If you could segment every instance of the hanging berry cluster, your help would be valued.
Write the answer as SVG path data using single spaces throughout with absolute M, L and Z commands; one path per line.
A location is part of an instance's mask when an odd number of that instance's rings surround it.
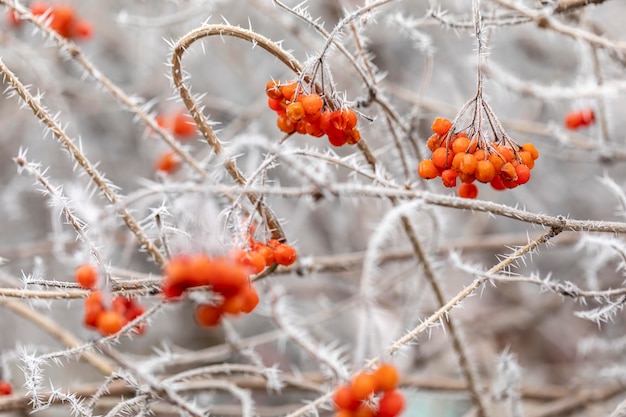
M 573 130 L 590 126 L 592 124 L 595 122 L 595 114 L 592 109 L 587 108 L 576 111 L 572 111 L 568 113 L 565 118 L 565 125 L 568 129 Z
M 223 315 L 227 313 L 232 315 L 245 314 L 252 312 L 259 302 L 259 297 L 254 287 L 250 282 L 250 274 L 257 274 L 275 263 L 288 266 L 296 261 L 296 253 L 294 247 L 272 240 L 266 245 L 260 242 L 252 242 L 251 250 L 234 249 L 226 256 L 212 257 L 204 254 L 190 255 L 180 255 L 173 258 L 164 270 L 164 280 L 162 284 L 162 294 L 167 299 L 179 299 L 187 289 L 208 286 L 222 298 L 217 304 L 201 304 L 197 306 L 195 314 L 197 322 L 202 326 L 209 327 L 219 324 Z
M 13 388 L 11 384 L 7 381 L 0 381 L 0 396 L 7 396 L 12 394 L 13 390 Z
M 476 198 L 478 194 L 478 188 L 474 182 L 490 183 L 493 188 L 497 190 L 510 189 L 529 182 L 531 171 L 539 154 L 534 145 L 530 142 L 520 146 L 509 139 L 495 142 L 489 142 L 469 138 L 467 132 L 452 132 L 453 122 L 443 118 L 436 118 L 432 125 L 433 134 L 429 139 L 427 144 L 432 153 L 431 159 L 421 160 L 418 166 L 418 174 L 425 179 L 432 179 L 440 176 L 445 187 L 453 188 L 457 186 L 457 179 L 461 180 L 457 191 L 459 196 L 466 198 Z
M 375 417 L 396 417 L 402 412 L 405 406 L 405 400 L 403 395 L 397 388 L 399 381 L 399 375 L 395 367 L 389 364 L 382 364 L 373 372 L 362 372 L 353 377 L 349 384 L 341 386 L 334 392 L 333 401 L 337 411 L 334 417 L 358 417 L 362 416 Z
M 30 7 L 31 15 L 38 16 L 46 15 L 50 20 L 49 27 L 63 37 L 67 39 L 90 39 L 93 34 L 93 25 L 87 20 L 78 19 L 72 6 L 59 4 L 53 5 L 43 2 L 33 2 Z M 21 26 L 21 21 L 13 10 L 9 10 L 7 16 L 9 22 L 12 26 L 17 27 Z
M 266 93 L 268 97 L 268 107 L 278 113 L 277 126 L 283 132 L 289 134 L 296 132 L 302 134 L 308 134 L 315 137 L 320 137 L 327 135 L 329 142 L 334 146 L 352 145 L 357 143 L 361 140 L 360 132 L 357 127 L 357 117 L 355 112 L 349 108 L 333 110 L 326 106 L 322 97 L 315 93 L 306 93 L 303 87 L 298 82 L 293 80 L 283 83 L 272 80 L 266 84 Z
M 84 301 L 85 312 L 84 323 L 86 327 L 96 329 L 103 335 L 111 335 L 117 333 L 127 324 L 141 315 L 145 312 L 145 308 L 137 302 L 134 298 L 121 296 L 115 296 L 108 305 L 103 298 L 101 291 L 94 289 L 98 281 L 98 274 L 94 267 L 88 264 L 83 264 L 76 269 L 75 274 L 75 278 L 78 284 L 83 288 L 93 290 Z M 139 334 L 145 333 L 145 326 L 141 324 L 134 327 L 134 331 Z

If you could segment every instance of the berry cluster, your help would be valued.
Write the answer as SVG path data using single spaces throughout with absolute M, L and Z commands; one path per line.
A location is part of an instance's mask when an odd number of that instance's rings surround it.
M 68 5 L 51 5 L 44 2 L 36 2 L 31 3 L 30 10 L 34 16 L 39 16 L 46 15 L 50 20 L 49 27 L 65 38 L 70 39 L 88 39 L 92 37 L 93 33 L 93 27 L 91 23 L 85 20 L 78 19 L 72 6 Z M 7 16 L 8 21 L 13 27 L 20 27 L 22 22 L 13 10 L 9 10 Z
M 568 129 L 573 130 L 589 126 L 595 122 L 595 114 L 592 109 L 587 108 L 576 111 L 572 111 L 568 113 L 565 118 L 565 125 Z
M 334 417 L 396 417 L 402 412 L 405 406 L 405 400 L 403 395 L 397 388 L 399 381 L 399 375 L 395 367 L 389 364 L 382 364 L 373 372 L 362 372 L 353 377 L 349 384 L 341 386 L 334 392 L 333 401 L 337 411 Z M 378 397 L 374 401 L 370 401 L 374 396 Z
M 0 381 L 0 396 L 7 396 L 12 394 L 13 390 L 13 388 L 11 384 L 7 381 Z
M 164 271 L 165 278 L 162 284 L 162 293 L 166 299 L 175 299 L 181 297 L 185 291 L 191 288 L 209 286 L 213 291 L 221 296 L 221 300 L 217 305 L 209 304 L 201 304 L 196 309 L 196 320 L 200 325 L 208 327 L 217 325 L 225 313 L 235 315 L 252 312 L 259 302 L 259 297 L 255 289 L 250 283 L 249 275 L 261 273 L 265 268 L 274 264 L 291 265 L 296 259 L 296 253 L 294 247 L 272 240 L 266 245 L 260 242 L 252 242 L 251 250 L 233 249 L 228 255 L 219 257 L 211 257 L 205 254 L 189 255 L 179 255 L 171 260 Z
M 121 296 L 114 297 L 109 308 L 105 305 L 101 291 L 94 291 L 84 300 L 85 312 L 84 325 L 90 328 L 96 329 L 103 335 L 111 335 L 117 333 L 128 323 L 141 315 L 145 312 L 145 308 L 136 302 L 133 298 Z M 141 324 L 135 327 L 134 331 L 139 334 L 145 333 L 145 326 Z
M 494 189 L 499 190 L 516 187 L 530 181 L 530 172 L 539 154 L 532 142 L 521 146 L 507 142 L 482 142 L 476 139 L 469 139 L 466 132 L 451 132 L 452 122 L 443 118 L 436 118 L 432 126 L 434 134 L 429 139 L 427 144 L 432 153 L 431 159 L 422 160 L 418 167 L 418 174 L 425 179 L 432 179 L 440 176 L 445 187 L 456 188 L 458 178 L 461 182 L 457 190 L 459 197 L 470 198 L 477 198 L 478 188 L 474 182 L 490 183 Z
M 101 292 L 96 290 L 91 292 L 84 302 L 85 312 L 84 323 L 86 327 L 97 329 L 102 335 L 111 335 L 117 333 L 129 322 L 140 316 L 145 312 L 145 308 L 136 302 L 133 298 L 121 296 L 114 297 L 110 304 L 110 309 L 106 306 Z M 75 278 L 78 284 L 83 288 L 93 290 L 98 282 L 98 274 L 95 268 L 88 264 L 82 264 L 75 271 Z M 143 334 L 145 330 L 145 325 L 137 325 L 133 330 L 139 334 Z
M 302 134 L 308 134 L 315 137 L 320 137 L 327 135 L 329 142 L 334 146 L 341 146 L 345 144 L 353 145 L 359 142 L 361 137 L 359 131 L 356 127 L 358 119 L 355 112 L 349 108 L 345 108 L 338 110 L 332 110 L 326 106 L 322 97 L 315 93 L 306 93 L 303 87 L 297 82 L 292 80 L 285 83 L 271 80 L 266 85 L 266 93 L 268 97 L 268 107 L 278 113 L 277 126 L 283 132 L 289 134 L 296 132 Z

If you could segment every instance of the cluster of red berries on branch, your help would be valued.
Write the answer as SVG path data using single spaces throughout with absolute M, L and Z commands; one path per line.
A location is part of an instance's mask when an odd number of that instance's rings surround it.
M 568 113 L 565 118 L 565 125 L 568 129 L 572 130 L 576 130 L 580 128 L 588 127 L 595 122 L 595 114 L 593 110 L 587 108 L 576 111 L 572 111 Z
M 337 388 L 333 396 L 333 401 L 337 411 L 334 417 L 396 417 L 405 409 L 405 400 L 403 394 L 397 389 L 399 381 L 399 373 L 392 364 L 382 364 L 372 372 L 362 372 L 353 377 L 350 382 Z
M 98 281 L 98 274 L 95 268 L 88 264 L 82 264 L 75 271 L 75 278 L 77 282 L 81 287 L 92 291 L 84 301 L 85 312 L 84 323 L 86 327 L 95 329 L 105 336 L 112 335 L 118 332 L 127 324 L 141 315 L 145 312 L 145 308 L 137 302 L 134 298 L 122 296 L 116 296 L 107 305 L 100 290 L 94 290 Z M 143 334 L 145 331 L 145 325 L 139 324 L 133 330 L 138 334 Z
M 511 189 L 528 182 L 536 159 L 540 156 L 532 142 L 520 146 L 509 140 L 503 140 L 499 142 L 489 142 L 475 138 L 470 138 L 466 132 L 452 132 L 452 122 L 444 118 L 436 118 L 432 125 L 433 134 L 429 139 L 427 144 L 432 153 L 431 159 L 422 160 L 418 166 L 418 173 L 422 179 L 432 179 L 441 177 L 444 186 L 452 188 L 457 187 L 457 179 L 461 181 L 457 190 L 458 196 L 466 198 L 476 198 L 478 194 L 478 188 L 474 182 L 490 183 L 493 188 L 497 190 Z
M 199 324 L 206 327 L 210 327 L 219 324 L 224 314 L 238 315 L 242 313 L 247 314 L 253 311 L 259 302 L 259 296 L 250 281 L 250 275 L 259 273 L 275 263 L 282 265 L 289 265 L 294 263 L 296 259 L 296 250 L 289 245 L 281 243 L 275 240 L 270 240 L 267 245 L 261 242 L 252 242 L 250 250 L 233 249 L 225 256 L 212 257 L 205 254 L 187 255 L 179 255 L 170 260 L 164 271 L 164 279 L 162 283 L 162 294 L 167 299 L 179 299 L 188 289 L 207 286 L 222 298 L 217 304 L 201 304 L 196 307 L 195 317 Z
M 12 394 L 13 390 L 13 388 L 11 384 L 7 381 L 0 381 L 0 396 L 7 396 Z
M 49 27 L 58 33 L 63 37 L 67 39 L 90 39 L 93 35 L 93 26 L 89 21 L 78 18 L 73 7 L 69 5 L 63 5 L 61 4 L 53 5 L 43 2 L 36 2 L 31 3 L 30 12 L 35 16 L 40 16 L 45 15 L 50 19 Z M 22 22 L 13 10 L 9 10 L 7 16 L 8 21 L 12 26 L 17 27 L 21 26 Z
M 357 116 L 353 109 L 347 108 L 332 110 L 326 105 L 323 98 L 315 93 L 307 93 L 298 81 L 293 80 L 283 83 L 272 80 L 266 84 L 266 93 L 268 97 L 268 107 L 278 113 L 277 126 L 283 132 L 289 134 L 295 133 L 306 134 L 316 137 L 327 135 L 329 141 L 332 145 L 337 147 L 347 144 L 352 145 L 358 143 L 361 138 L 360 132 L 357 127 Z

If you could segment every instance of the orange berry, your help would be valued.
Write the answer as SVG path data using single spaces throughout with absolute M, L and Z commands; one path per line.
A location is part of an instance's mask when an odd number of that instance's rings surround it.
M 353 416 L 356 417 L 372 417 L 377 416 L 377 413 L 371 408 L 367 405 L 366 404 L 362 404 L 353 412 Z
M 298 84 L 295 82 L 291 82 L 280 87 L 280 90 L 284 98 L 289 101 L 293 101 Z
M 11 395 L 13 390 L 12 385 L 7 381 L 0 381 L 0 396 L 4 396 Z
M 265 258 L 260 254 L 256 252 L 252 251 L 253 252 L 246 252 L 244 256 L 239 260 L 242 264 L 249 268 L 252 274 L 258 274 L 264 270 L 266 265 Z
M 482 149 L 478 149 L 473 153 L 477 161 L 480 161 L 485 160 L 486 154 L 484 150 Z
M 70 38 L 72 34 L 72 23 L 75 17 L 74 10 L 71 6 L 67 5 L 57 5 L 52 8 L 51 15 L 52 19 L 49 25 L 51 29 L 57 32 L 62 36 L 66 38 Z
M 253 311 L 256 307 L 260 301 L 259 296 L 255 288 L 251 285 L 244 288 L 241 293 L 242 299 L 242 306 L 241 311 L 247 314 Z
M 377 382 L 377 391 L 389 391 L 394 389 L 398 386 L 399 380 L 399 374 L 397 370 L 393 365 L 389 364 L 382 364 L 375 370 L 374 375 Z
M 460 168 L 461 162 L 466 154 L 465 152 L 455 153 L 451 166 L 452 168 L 458 171 L 460 171 Z
M 222 310 L 215 306 L 211 305 L 206 305 L 198 305 L 195 310 L 195 319 L 199 325 L 206 327 L 211 327 L 217 325 L 221 320 L 222 314 L 223 314 Z
M 208 283 L 215 292 L 219 293 L 225 297 L 228 297 L 238 293 L 245 285 L 248 285 L 249 279 L 246 268 L 240 265 L 224 259 L 214 259 L 212 262 L 212 267 L 208 281 Z
M 283 244 L 278 240 L 276 239 L 272 239 L 267 242 L 267 246 L 268 246 L 273 249 L 274 249 L 281 244 Z
M 448 132 L 452 126 L 452 122 L 451 122 L 447 119 L 439 117 L 437 117 L 434 121 L 431 127 L 432 131 L 440 136 L 445 136 Z
M 436 167 L 442 170 L 452 166 L 452 162 L 455 155 L 448 149 L 444 147 L 440 147 L 435 150 L 432 155 L 431 159 Z
M 500 175 L 496 175 L 490 183 L 493 189 L 500 191 L 506 189 L 506 186 L 504 185 L 502 177 Z
M 97 319 L 97 328 L 101 334 L 106 335 L 113 335 L 121 330 L 125 323 L 124 317 L 120 313 L 116 311 L 110 310 L 106 310 L 101 312 Z
M 484 183 L 488 183 L 492 181 L 496 174 L 495 166 L 488 160 L 480 160 L 477 164 L 476 169 L 474 174 L 476 179 L 477 180 Z
M 443 139 L 439 136 L 435 134 L 430 136 L 427 142 L 427 145 L 429 149 L 433 152 L 438 148 L 441 146 Z
M 97 282 L 98 278 L 98 274 L 95 268 L 91 265 L 87 264 L 83 264 L 78 267 L 75 272 L 75 277 L 76 281 L 81 287 L 86 289 L 90 289 L 94 288 Z
M 196 134 L 196 126 L 193 118 L 186 112 L 181 110 L 177 112 L 173 115 L 172 122 L 172 132 L 180 139 L 188 139 Z
M 273 264 L 274 262 L 274 250 L 265 245 L 261 244 L 261 245 L 256 246 L 253 250 L 264 258 L 265 266 L 269 266 Z
M 478 162 L 476 158 L 473 154 L 465 154 L 463 158 L 460 162 L 459 169 L 462 173 L 467 174 L 473 174 L 475 171 L 477 166 L 477 162 Z
M 241 293 L 239 293 L 229 297 L 225 297 L 222 303 L 219 308 L 222 312 L 235 315 L 240 313 L 243 309 L 244 301 Z
M 499 173 L 502 167 L 505 162 L 503 158 L 499 155 L 495 153 L 494 154 L 490 154 L 488 158 L 488 161 L 492 163 L 497 173 Z
M 445 169 L 441 174 L 442 181 L 444 186 L 450 188 L 452 188 L 456 186 L 457 178 L 457 174 L 456 170 L 452 169 Z
M 516 180 L 519 185 L 526 184 L 529 180 L 531 175 L 530 168 L 523 164 L 519 164 L 515 169 L 517 180 Z
M 307 115 L 311 115 L 316 114 L 320 112 L 323 106 L 323 100 L 318 94 L 312 93 L 313 94 L 303 95 L 305 94 L 299 96 L 298 99 L 302 104 L 304 108 L 304 110 Z
M 521 150 L 518 154 L 519 157 L 521 161 L 521 164 L 528 166 L 529 170 L 533 168 L 535 163 L 530 152 Z
M 472 183 L 462 183 L 458 188 L 457 190 L 459 197 L 468 198 L 473 199 L 477 197 L 478 193 L 478 189 L 476 185 Z
M 513 151 L 508 147 L 503 145 L 500 145 L 496 146 L 496 152 L 503 158 L 505 162 L 511 162 L 513 159 L 513 155 L 514 157 Z
M 359 142 L 361 138 L 360 131 L 356 128 L 352 128 L 354 129 L 349 129 L 344 131 L 344 137 L 345 139 L 347 144 L 352 145 L 353 145 Z
M 428 159 L 427 160 L 423 160 L 419 163 L 418 168 L 418 173 L 421 178 L 426 179 L 431 179 L 436 178 L 439 174 L 437 168 L 434 164 L 432 160 Z
M 287 266 L 293 264 L 296 260 L 297 256 L 296 251 L 292 246 L 285 244 L 280 244 L 274 248 L 274 258 L 276 263 Z
M 333 402 L 336 408 L 340 410 L 350 410 L 354 411 L 359 407 L 360 403 L 358 399 L 353 396 L 351 388 L 347 386 L 343 385 L 335 390 L 333 397 Z
M 177 154 L 173 151 L 166 151 L 159 157 L 155 163 L 155 169 L 160 172 L 167 174 L 172 174 L 180 167 L 181 163 L 179 159 Z
M 372 394 L 376 389 L 377 381 L 373 374 L 369 373 L 358 373 L 352 380 L 350 384 L 350 389 L 353 397 L 359 400 L 363 400 Z
M 469 139 L 466 137 L 457 137 L 459 138 L 455 139 L 452 145 L 452 149 L 455 154 L 458 153 L 465 153 L 469 147 L 470 143 Z
M 354 415 L 353 411 L 349 410 L 341 409 L 336 412 L 333 417 L 354 417 Z
M 535 147 L 532 143 L 526 143 L 522 145 L 522 151 L 524 151 L 529 152 L 531 156 L 533 159 L 537 159 L 539 157 L 539 153 Z
M 305 129 L 306 133 L 312 136 L 316 137 L 320 137 L 324 135 L 324 133 L 320 127 L 318 123 L 313 123 L 309 121 L 305 122 Z
M 343 132 L 344 131 L 338 131 L 334 133 L 328 131 L 327 136 L 330 144 L 336 147 L 338 147 L 342 146 L 346 143 L 346 139 L 347 139 Z
M 268 98 L 275 99 L 280 101 L 283 97 L 283 95 L 280 89 L 279 84 L 279 83 L 274 80 L 271 80 L 266 83 L 266 93 L 268 97 Z
M 500 172 L 503 178 L 503 180 L 507 180 L 510 181 L 515 180 L 517 176 L 516 175 L 515 168 L 512 163 L 508 162 L 502 166 Z
M 582 116 L 580 112 L 570 112 L 566 114 L 565 121 L 565 125 L 567 129 L 573 130 L 577 129 L 583 125 L 583 120 Z
M 84 20 L 80 20 L 75 23 L 73 30 L 73 35 L 81 39 L 90 39 L 93 35 L 93 25 L 88 21 Z
M 347 130 L 354 129 L 357 124 L 357 117 L 355 112 L 351 109 L 342 109 L 340 114 L 341 116 L 341 122 L 342 130 Z
M 283 108 L 281 99 L 277 99 L 269 97 L 268 96 L 267 104 L 268 102 L 268 107 L 272 110 L 280 114 L 285 112 L 285 109 Z
M 460 173 L 459 175 L 459 179 L 460 179 L 462 183 L 472 183 L 475 181 L 475 177 L 474 174 L 470 174 Z
M 286 114 L 289 119 L 294 122 L 296 122 L 302 119 L 305 115 L 305 111 L 302 103 L 298 102 L 294 102 L 287 105 L 286 110 Z
M 285 114 L 280 114 L 277 119 L 277 127 L 283 132 L 289 134 L 295 132 L 296 128 L 295 123 Z
M 102 299 L 100 291 L 93 291 L 84 301 L 85 313 L 84 322 L 85 326 L 93 328 L 97 328 L 97 321 L 100 314 L 104 311 L 104 307 L 102 303 Z
M 396 390 L 385 392 L 380 399 L 377 417 L 396 417 L 404 410 L 405 406 L 405 401 L 404 397 L 401 392 Z

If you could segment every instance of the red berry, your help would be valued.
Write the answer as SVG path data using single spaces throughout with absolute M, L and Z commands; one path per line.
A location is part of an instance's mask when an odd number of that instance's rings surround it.
M 284 244 L 279 244 L 274 250 L 274 258 L 276 263 L 287 266 L 293 264 L 297 257 L 296 250 L 292 247 L 288 245 Z
M 211 327 L 216 325 L 220 322 L 223 313 L 221 309 L 215 306 L 209 305 L 200 305 L 196 307 L 195 313 L 195 317 L 198 324 L 205 327 Z
M 11 395 L 11 394 L 13 390 L 12 386 L 9 382 L 5 381 L 0 381 L 0 396 L 4 396 Z
M 353 396 L 352 391 L 350 387 L 344 385 L 339 387 L 335 392 L 333 396 L 333 401 L 336 408 L 340 410 L 355 410 L 359 407 L 360 401 Z
M 93 35 L 93 25 L 89 21 L 83 20 L 79 20 L 74 26 L 73 31 L 75 36 L 82 39 L 90 39 Z
M 104 335 L 112 335 L 120 331 L 125 324 L 125 319 L 119 312 L 111 310 L 105 310 L 98 316 L 97 323 L 97 329 Z
M 358 400 L 362 400 L 366 398 L 372 394 L 376 389 L 377 385 L 377 381 L 374 375 L 370 373 L 358 373 L 352 380 L 350 384 L 350 389 L 353 396 L 355 398 Z
M 83 264 L 78 267 L 75 272 L 75 278 L 77 283 L 83 288 L 87 289 L 91 289 L 95 287 L 98 279 L 98 274 L 95 268 L 91 265 L 87 264 Z
M 155 169 L 160 172 L 167 174 L 173 174 L 179 168 L 181 163 L 179 158 L 177 154 L 173 151 L 166 151 L 159 157 L 155 163 Z
M 400 391 L 396 390 L 388 391 L 384 393 L 379 402 L 379 407 L 377 417 L 395 417 L 399 415 L 404 409 L 405 405 L 405 401 L 404 397 Z
M 457 190 L 458 194 L 460 197 L 473 199 L 477 197 L 478 193 L 478 189 L 476 185 L 472 183 L 466 183 L 464 182 L 459 186 Z
M 381 364 L 374 373 L 376 379 L 377 385 L 377 390 L 382 391 L 389 391 L 394 389 L 398 386 L 399 380 L 399 374 L 397 370 L 393 365 L 389 364 Z
M 440 136 L 442 136 L 446 135 L 452 126 L 452 123 L 447 119 L 439 117 L 437 117 L 434 121 L 431 127 L 432 131 L 436 134 Z

